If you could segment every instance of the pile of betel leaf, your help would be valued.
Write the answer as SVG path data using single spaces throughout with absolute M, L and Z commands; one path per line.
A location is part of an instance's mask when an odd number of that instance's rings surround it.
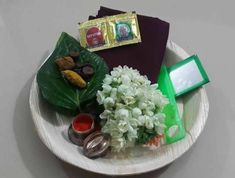
M 78 41 L 69 35 L 67 33 L 63 32 L 60 37 L 53 52 L 41 67 L 37 74 L 37 82 L 43 97 L 48 102 L 54 106 L 56 110 L 65 114 L 75 115 L 79 112 L 84 112 L 93 110 L 90 108 L 95 108 L 95 112 L 97 112 L 96 94 L 98 90 L 100 90 L 102 86 L 102 82 L 105 76 L 108 72 L 108 68 L 106 64 L 103 59 L 94 53 L 90 52 L 86 49 L 82 47 Z M 94 74 L 89 80 L 86 84 L 85 88 L 80 88 L 71 84 L 59 69 L 58 65 L 56 65 L 56 60 L 63 57 L 68 56 L 71 52 L 75 52 L 79 53 L 79 57 L 76 60 L 77 65 L 90 64 L 94 70 Z

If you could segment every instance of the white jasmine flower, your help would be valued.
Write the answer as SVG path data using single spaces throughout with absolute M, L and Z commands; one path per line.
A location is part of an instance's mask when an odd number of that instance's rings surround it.
M 120 132 L 124 133 L 128 131 L 128 123 L 124 121 L 120 121 L 118 124 L 118 128 Z
M 109 97 L 108 97 L 104 99 L 103 104 L 104 102 L 104 107 L 107 108 L 113 107 L 115 103 L 113 98 Z
M 141 109 L 140 109 L 136 107 L 132 109 L 132 113 L 133 117 L 138 118 L 142 113 Z
M 118 90 L 117 91 L 122 94 L 125 95 L 125 93 L 127 93 L 129 87 L 126 85 L 121 84 L 118 88 Z
M 130 128 L 127 135 L 128 141 L 133 141 L 138 137 L 137 132 L 137 130 L 132 128 L 133 127 L 130 127 L 131 129 Z
M 100 91 L 98 91 L 97 94 L 97 100 L 99 104 L 103 104 L 103 102 L 105 98 L 104 94 Z
M 111 97 L 115 100 L 117 99 L 117 88 L 112 88 L 110 96 Z
M 163 124 L 158 124 L 155 128 L 156 132 L 161 135 L 162 134 L 164 134 L 165 125 Z
M 136 101 L 134 97 L 130 96 L 125 96 L 121 97 L 125 104 L 128 105 L 134 104 Z
M 111 76 L 117 78 L 121 75 L 120 74 L 118 71 L 114 70 L 112 71 L 111 72 Z
M 100 114 L 100 118 L 103 119 L 109 118 L 110 115 L 111 117 L 112 112 L 111 111 L 106 109 L 105 111 L 104 109 L 104 112 Z
M 102 89 L 103 87 L 103 93 L 106 93 L 107 94 L 111 92 L 112 88 L 111 86 L 107 84 L 103 84 Z
M 150 110 L 146 110 L 145 113 L 147 116 L 153 116 L 154 114 L 154 112 Z
M 145 125 L 145 115 L 140 115 L 138 118 L 139 121 L 141 126 Z
M 140 102 L 138 106 L 139 108 L 143 110 L 143 109 L 147 109 L 147 104 L 144 102 Z
M 164 123 L 165 115 L 161 111 L 168 101 L 157 88 L 157 85 L 151 85 L 151 83 L 146 76 L 141 76 L 139 72 L 133 69 L 126 66 L 122 67 L 118 66 L 111 71 L 111 74 L 106 76 L 103 82 L 102 90 L 97 92 L 97 99 L 98 103 L 104 106 L 104 111 L 100 115 L 100 117 L 104 123 L 102 126 L 102 132 L 110 134 L 111 138 L 111 146 L 113 151 L 121 151 L 128 147 L 131 147 L 135 145 L 135 142 L 138 137 L 138 131 L 140 127 L 144 127 L 148 129 L 152 129 L 156 131 L 156 134 L 164 133 L 164 129 L 165 127 Z
M 157 113 L 157 115 L 156 113 L 154 117 L 156 117 L 160 123 L 164 123 L 165 119 L 165 114 L 163 113 Z
M 149 116 L 145 116 L 145 125 L 147 129 L 152 129 L 154 126 L 154 124 L 152 120 Z
M 130 82 L 131 81 L 128 75 L 122 75 L 121 77 L 121 81 L 124 85 L 128 85 Z
M 118 109 L 120 110 L 116 110 L 115 114 L 115 118 L 118 119 L 125 119 L 129 117 L 129 111 L 126 109 Z
M 111 76 L 106 74 L 106 76 L 103 82 L 104 84 L 109 85 L 112 83 L 112 77 Z

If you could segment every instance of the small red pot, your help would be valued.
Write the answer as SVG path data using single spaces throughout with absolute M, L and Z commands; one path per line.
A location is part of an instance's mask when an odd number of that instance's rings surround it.
M 81 113 L 79 114 L 73 119 L 72 124 L 72 128 L 75 133 L 80 134 L 87 134 L 91 133 L 94 129 L 95 123 L 94 118 L 91 114 L 85 113 Z

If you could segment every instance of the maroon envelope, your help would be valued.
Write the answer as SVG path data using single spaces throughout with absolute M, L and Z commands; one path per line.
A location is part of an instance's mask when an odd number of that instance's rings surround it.
M 157 18 L 150 17 L 138 15 L 138 21 L 140 29 L 141 38 L 142 42 L 141 43 L 128 45 L 104 50 L 95 52 L 99 55 L 104 58 L 108 65 L 111 71 L 113 67 L 126 65 L 135 69 L 139 70 L 142 75 L 146 75 L 152 83 L 157 83 L 158 76 L 163 59 L 166 47 L 169 31 L 169 23 L 168 23 Z M 124 12 L 120 11 L 111 9 L 104 7 L 100 7 L 97 17 L 90 16 L 89 19 L 99 18 L 104 16 L 115 15 Z

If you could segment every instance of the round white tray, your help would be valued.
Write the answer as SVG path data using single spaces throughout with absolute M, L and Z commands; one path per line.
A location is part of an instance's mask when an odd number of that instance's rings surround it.
M 150 150 L 147 148 L 137 147 L 128 152 L 123 155 L 109 155 L 104 158 L 99 158 L 94 160 L 86 158 L 82 153 L 82 149 L 73 144 L 68 140 L 67 131 L 69 125 L 72 118 L 68 118 L 57 113 L 48 106 L 42 99 L 39 92 L 36 80 L 34 80 L 31 88 L 29 102 L 33 120 L 38 134 L 43 143 L 60 159 L 73 165 L 89 171 L 109 175 L 126 175 L 143 173 L 160 168 L 170 163 L 179 157 L 189 149 L 197 139 L 204 127 L 208 115 L 209 105 L 205 89 L 204 88 L 200 88 L 177 100 L 180 112 L 184 121 L 186 132 L 186 136 L 184 139 L 173 144 L 163 146 L 156 150 Z M 187 58 L 189 55 L 179 46 L 172 42 L 168 42 L 168 43 L 165 55 L 165 61 L 166 65 L 171 65 L 180 60 Z

